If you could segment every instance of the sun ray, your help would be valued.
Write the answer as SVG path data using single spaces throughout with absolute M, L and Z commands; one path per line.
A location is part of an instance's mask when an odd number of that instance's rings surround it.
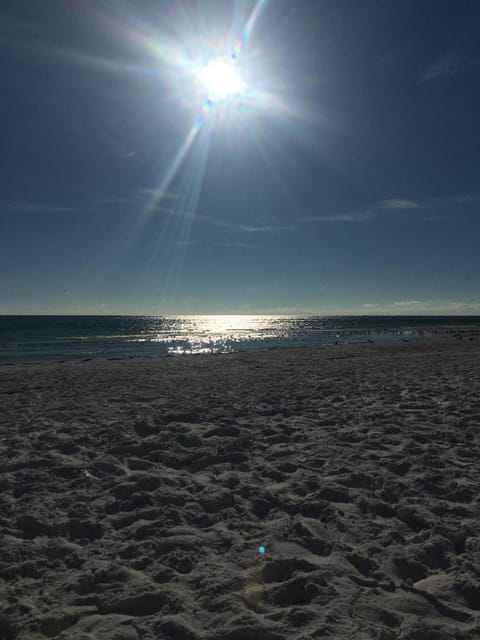
M 173 210 L 167 211 L 164 229 L 153 249 L 148 268 L 155 262 L 155 257 L 162 247 L 165 253 L 166 243 L 176 248 L 172 251 L 167 251 L 170 255 L 166 284 L 166 289 L 171 289 L 181 270 L 197 209 L 200 190 L 203 183 L 210 146 L 213 127 L 233 124 L 235 114 L 241 117 L 245 109 L 244 105 L 258 95 L 261 99 L 262 93 L 253 91 L 243 76 L 240 65 L 249 44 L 254 28 L 268 0 L 257 0 L 245 23 L 240 28 L 240 33 L 229 52 L 223 39 L 224 50 L 206 49 L 204 55 L 196 63 L 194 58 L 190 58 L 191 45 L 184 49 L 170 38 L 161 39 L 156 42 L 148 30 L 137 34 L 133 29 L 128 32 L 129 37 L 135 38 L 151 51 L 173 71 L 177 69 L 178 79 L 196 81 L 198 98 L 203 93 L 199 109 L 193 123 L 157 186 L 139 214 L 135 229 L 129 238 L 131 247 L 155 211 L 159 211 L 163 200 L 176 179 L 182 166 L 186 164 L 185 176 L 180 185 L 180 197 Z M 198 40 L 199 54 L 202 50 L 202 31 L 200 27 Z M 192 22 L 191 27 L 194 34 L 197 25 Z M 223 42 L 217 35 L 216 42 Z
M 139 220 L 139 225 L 143 226 L 146 221 L 156 208 L 167 191 L 176 175 L 205 120 L 208 116 L 214 104 L 214 96 L 208 94 L 201 108 L 200 113 L 181 146 L 175 155 L 169 167 L 159 185 L 154 191 Z M 200 69 L 195 73 L 200 74 L 202 82 L 213 88 L 213 92 L 223 97 L 240 92 L 244 88 L 244 84 L 239 75 L 232 73 L 232 64 L 217 60 L 210 65 Z M 254 26 L 261 12 L 265 6 L 268 0 L 257 0 L 239 39 L 232 50 L 231 60 L 235 62 L 246 47 L 251 35 Z M 164 57 L 168 48 L 159 44 L 158 49 Z M 177 46 L 175 50 L 177 59 L 181 57 Z

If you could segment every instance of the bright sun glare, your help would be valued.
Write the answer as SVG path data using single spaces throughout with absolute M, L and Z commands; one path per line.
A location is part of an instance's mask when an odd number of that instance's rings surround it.
M 263 111 L 284 115 L 286 111 L 283 102 L 267 91 L 261 81 L 263 67 L 257 63 L 261 56 L 248 55 L 253 28 L 269 0 L 255 0 L 253 8 L 245 20 L 236 18 L 226 37 L 220 38 L 222 24 L 215 25 L 210 19 L 204 22 L 200 19 L 186 29 L 185 38 L 180 37 L 174 46 L 169 40 L 144 38 L 146 44 L 171 72 L 172 95 L 188 108 L 195 107 L 191 125 L 145 207 L 143 216 L 145 220 L 153 213 L 177 176 L 181 166 L 191 161 L 191 172 L 195 179 L 190 210 L 195 211 L 200 187 L 206 170 L 206 163 L 212 138 L 213 126 L 223 126 L 237 134 L 244 122 L 249 124 L 243 129 L 249 133 L 255 122 L 249 115 Z M 189 235 L 192 217 L 188 216 L 189 224 L 185 226 L 184 234 Z M 195 148 L 195 153 L 188 153 Z
M 233 61 L 229 62 L 217 59 L 203 66 L 198 72 L 198 77 L 207 93 L 207 97 L 213 100 L 217 99 L 224 100 L 231 98 L 237 97 L 245 91 L 245 84 L 235 68 Z

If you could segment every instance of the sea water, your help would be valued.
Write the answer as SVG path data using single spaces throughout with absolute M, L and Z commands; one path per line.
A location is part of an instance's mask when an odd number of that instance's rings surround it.
M 410 339 L 430 337 L 449 327 L 480 326 L 480 316 L 321 316 L 309 317 L 287 316 L 218 316 L 0 316 L 0 364 L 106 358 L 179 355 L 206 353 L 224 353 L 262 349 L 355 343 L 359 342 Z

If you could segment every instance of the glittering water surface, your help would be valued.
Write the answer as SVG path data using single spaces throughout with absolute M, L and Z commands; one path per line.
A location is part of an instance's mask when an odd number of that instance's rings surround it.
M 332 316 L 326 317 L 262 316 L 243 316 L 183 316 L 167 317 L 145 316 L 0 316 L 0 363 L 99 358 L 107 358 L 229 352 L 280 347 L 359 342 L 400 339 L 431 336 L 445 326 L 480 326 L 480 317 L 418 316 Z

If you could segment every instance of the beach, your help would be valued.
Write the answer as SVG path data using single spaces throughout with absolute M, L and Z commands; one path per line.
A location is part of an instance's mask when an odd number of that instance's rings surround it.
M 0 638 L 7 640 L 58 638 L 62 640 L 267 640 L 327 638 L 365 640 L 480 639 L 480 340 L 465 337 L 274 350 L 259 352 L 5 366 L 0 368 Z

